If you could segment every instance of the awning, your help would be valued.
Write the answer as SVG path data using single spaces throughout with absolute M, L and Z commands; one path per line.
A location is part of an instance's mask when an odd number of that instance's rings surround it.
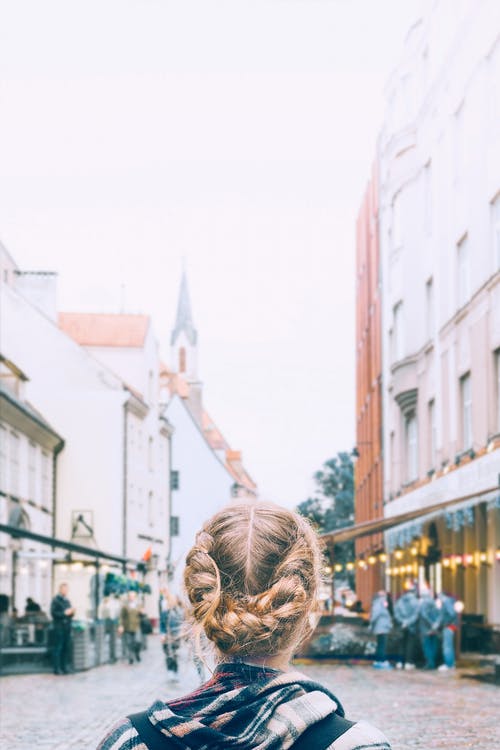
M 89 556 L 95 558 L 96 563 L 100 560 L 106 560 L 118 563 L 124 566 L 132 566 L 137 567 L 140 563 L 138 561 L 109 553 L 82 545 L 52 537 L 32 532 L 26 529 L 6 524 L 0 524 L 0 531 L 9 535 L 14 538 L 25 538 L 48 546 L 67 550 L 69 552 Z
M 476 498 L 480 498 L 493 493 L 500 493 L 500 487 L 496 486 L 491 488 L 456 498 L 446 500 L 430 506 L 420 508 L 393 516 L 367 521 L 345 528 L 322 534 L 321 538 L 328 544 L 343 542 L 372 535 L 372 534 L 379 533 L 416 519 L 447 509 L 464 502 Z

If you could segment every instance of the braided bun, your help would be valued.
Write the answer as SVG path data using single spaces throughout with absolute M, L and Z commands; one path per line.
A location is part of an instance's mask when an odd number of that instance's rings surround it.
M 197 536 L 195 544 L 187 556 L 184 580 L 194 619 L 203 629 L 206 635 L 222 653 L 229 655 L 273 655 L 299 643 L 306 633 L 310 611 L 315 605 L 320 571 L 320 554 L 318 538 L 306 520 L 292 511 L 267 503 L 230 505 L 209 520 Z

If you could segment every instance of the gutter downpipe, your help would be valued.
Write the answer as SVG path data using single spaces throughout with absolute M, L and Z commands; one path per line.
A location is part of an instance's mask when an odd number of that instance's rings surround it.
M 57 488 L 58 484 L 57 477 L 57 462 L 59 453 L 63 450 L 65 443 L 63 439 L 61 439 L 54 448 L 52 456 L 52 537 L 55 538 L 57 529 Z M 54 593 L 55 566 L 52 563 L 51 568 L 51 592 Z M 55 552 L 55 547 L 52 547 L 52 552 Z

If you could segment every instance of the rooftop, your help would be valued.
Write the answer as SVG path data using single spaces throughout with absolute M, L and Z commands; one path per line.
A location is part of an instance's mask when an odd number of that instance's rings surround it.
M 122 347 L 141 348 L 144 344 L 150 321 L 149 316 L 138 314 L 110 314 L 88 313 L 59 313 L 58 320 L 59 328 L 79 344 L 83 346 Z

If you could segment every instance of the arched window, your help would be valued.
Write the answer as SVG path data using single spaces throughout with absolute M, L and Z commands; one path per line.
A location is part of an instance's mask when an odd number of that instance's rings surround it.
M 184 347 L 181 347 L 179 351 L 179 373 L 183 373 L 186 372 L 186 351 Z

